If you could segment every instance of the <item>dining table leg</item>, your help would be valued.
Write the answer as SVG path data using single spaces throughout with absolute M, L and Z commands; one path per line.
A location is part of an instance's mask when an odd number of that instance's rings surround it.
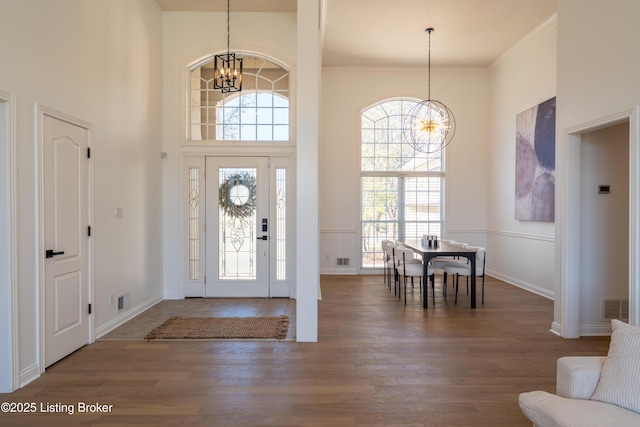
M 474 309 L 476 308 L 476 256 L 475 252 L 471 258 L 470 256 L 471 266 L 471 308 Z
M 423 295 L 423 309 L 428 309 L 428 265 L 429 259 L 425 258 L 424 256 L 423 263 L 423 276 L 421 286 L 424 286 Z

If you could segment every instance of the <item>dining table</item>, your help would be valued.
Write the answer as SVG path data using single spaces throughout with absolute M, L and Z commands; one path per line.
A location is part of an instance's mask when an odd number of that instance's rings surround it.
M 429 244 L 421 240 L 414 239 L 399 241 L 405 246 L 422 256 L 423 268 L 423 283 L 427 284 L 428 272 L 428 265 L 430 260 L 436 257 L 463 257 L 469 260 L 471 268 L 471 308 L 476 309 L 476 250 L 463 248 L 452 245 L 448 242 L 436 241 Z M 428 309 L 428 292 L 424 291 L 423 309 Z

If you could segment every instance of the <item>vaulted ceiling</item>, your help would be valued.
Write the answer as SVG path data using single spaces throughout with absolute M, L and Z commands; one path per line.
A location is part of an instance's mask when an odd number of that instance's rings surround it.
M 425 66 L 427 62 L 428 37 L 425 31 L 427 27 L 436 28 L 431 37 L 432 65 L 464 67 L 487 66 L 534 29 L 553 15 L 556 10 L 556 0 L 324 0 L 326 5 L 324 26 L 323 66 L 350 67 L 412 67 Z M 231 0 L 231 13 L 252 12 L 296 12 L 296 0 Z M 156 0 L 164 11 L 226 11 L 227 0 Z

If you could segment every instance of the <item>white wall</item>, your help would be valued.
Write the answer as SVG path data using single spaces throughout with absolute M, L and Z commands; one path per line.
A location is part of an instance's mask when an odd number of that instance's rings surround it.
M 427 69 L 379 69 L 323 68 L 320 151 L 320 223 L 321 233 L 320 264 L 322 273 L 356 273 L 359 266 L 360 248 L 359 232 L 360 174 L 359 151 L 360 137 L 359 122 L 362 109 L 387 98 L 402 97 L 425 98 L 427 93 Z M 446 150 L 446 214 L 445 237 L 484 246 L 487 220 L 487 178 L 488 172 L 487 137 L 489 129 L 488 94 L 488 71 L 482 68 L 437 69 L 431 68 L 431 89 L 433 97 L 444 103 L 453 111 L 457 125 L 456 135 Z M 351 268 L 343 270 L 336 268 L 335 257 L 348 257 L 352 260 Z
M 488 193 L 489 201 L 488 206 L 487 269 L 489 274 L 516 285 L 550 298 L 554 298 L 554 222 L 519 221 L 515 219 L 515 159 L 516 115 L 556 95 L 556 19 L 552 17 L 505 53 L 489 67 L 491 127 L 487 156 L 489 160 Z
M 579 232 L 574 221 L 576 217 L 575 206 L 576 195 L 572 183 L 580 175 L 579 162 L 575 162 L 574 149 L 581 143 L 571 133 L 607 122 L 608 118 L 625 116 L 631 118 L 630 135 L 630 235 L 634 235 L 640 223 L 638 216 L 638 179 L 637 174 L 640 164 L 638 157 L 637 107 L 640 103 L 640 86 L 637 79 L 640 74 L 640 56 L 634 54 L 640 41 L 640 28 L 637 24 L 637 18 L 640 14 L 640 2 L 633 0 L 558 0 L 557 120 L 556 147 L 557 163 L 556 260 L 557 272 L 556 295 L 553 327 L 561 336 L 578 337 L 582 321 L 575 303 L 580 292 L 580 262 L 575 258 L 579 249 Z M 640 308 L 637 272 L 639 262 L 637 238 L 633 237 L 630 246 L 631 261 L 630 284 L 630 304 L 635 307 L 636 317 L 630 319 L 630 323 L 638 323 L 637 315 Z
M 629 241 L 629 123 L 624 123 L 585 134 L 582 138 L 580 154 L 581 162 L 580 226 L 581 243 L 580 248 L 581 275 L 580 310 L 581 335 L 594 333 L 601 329 L 607 330 L 611 323 L 602 319 L 602 299 L 628 299 L 629 289 L 628 249 Z M 599 185 L 610 185 L 610 194 L 598 194 Z
M 17 101 L 17 208 L 18 212 L 17 251 L 19 354 L 20 383 L 25 384 L 39 374 L 38 324 L 39 308 L 37 264 L 42 254 L 37 253 L 38 232 L 36 124 L 35 107 L 37 103 L 92 124 L 94 224 L 92 224 L 94 249 L 94 325 L 98 334 L 118 323 L 115 306 L 109 304 L 108 295 L 131 292 L 131 307 L 143 306 L 162 297 L 162 238 L 161 113 L 162 73 L 161 60 L 162 20 L 160 8 L 153 0 L 0 0 L 0 15 L 4 17 L 0 30 L 0 57 L 0 88 L 15 94 Z M 113 219 L 113 207 L 123 207 L 123 220 Z

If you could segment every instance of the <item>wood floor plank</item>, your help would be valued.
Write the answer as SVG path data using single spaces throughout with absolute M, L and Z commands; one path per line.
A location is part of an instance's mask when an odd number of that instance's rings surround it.
M 113 405 L 109 413 L 0 413 L 0 425 L 7 426 L 244 426 L 531 426 L 520 412 L 517 401 L 519 393 L 536 389 L 555 391 L 556 359 L 568 355 L 606 355 L 609 337 L 586 337 L 568 341 L 548 332 L 554 315 L 551 301 L 488 277 L 485 304 L 472 311 L 466 290 L 461 287 L 457 306 L 450 287 L 448 300 L 442 297 L 442 282 L 437 280 L 435 306 L 423 311 L 419 291 L 409 292 L 407 306 L 385 288 L 381 276 L 322 276 L 322 299 L 319 303 L 318 343 L 297 343 L 293 341 L 141 341 L 147 330 L 174 313 L 248 313 L 256 315 L 287 313 L 292 316 L 292 330 L 295 334 L 295 302 L 288 300 L 201 300 L 167 301 L 135 319 L 108 337 L 85 347 L 49 368 L 41 377 L 14 393 L 0 395 L 0 401 L 42 404 L 61 404 L 77 406 L 80 402 Z

